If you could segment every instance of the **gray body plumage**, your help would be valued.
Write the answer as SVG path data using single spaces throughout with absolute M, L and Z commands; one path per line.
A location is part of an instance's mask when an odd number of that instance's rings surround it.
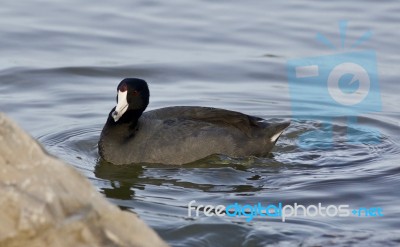
M 234 157 L 251 156 L 265 156 L 270 152 L 280 135 L 290 123 L 272 124 L 266 123 L 264 119 L 247 115 L 237 112 L 214 108 L 202 107 L 174 106 L 145 112 L 141 115 L 136 124 L 126 123 L 114 125 L 110 116 L 102 131 L 99 143 L 99 153 L 103 159 L 114 164 L 148 163 L 181 164 L 192 162 L 213 154 L 222 154 Z

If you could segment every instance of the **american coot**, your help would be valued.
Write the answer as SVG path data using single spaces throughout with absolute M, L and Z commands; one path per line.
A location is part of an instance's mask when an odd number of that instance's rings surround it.
M 106 123 L 101 133 L 98 147 L 100 156 L 105 160 L 114 164 L 148 163 L 181 164 L 192 162 L 213 154 L 222 154 L 234 157 L 253 156 L 264 156 L 269 153 L 283 131 L 291 123 L 267 124 L 264 119 L 243 114 L 238 112 L 221 109 L 206 107 L 178 106 L 163 108 L 144 112 L 149 102 L 150 95 L 147 83 L 143 80 L 135 78 L 128 78 L 121 81 L 117 88 L 117 105 L 110 112 Z

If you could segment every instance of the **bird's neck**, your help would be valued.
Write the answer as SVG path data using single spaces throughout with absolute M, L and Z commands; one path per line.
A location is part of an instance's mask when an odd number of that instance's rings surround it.
M 132 109 L 134 110 L 129 110 L 125 112 L 117 122 L 115 122 L 112 116 L 113 109 L 111 112 L 110 111 L 107 121 L 107 125 L 112 126 L 116 126 L 114 127 L 121 126 L 126 126 L 130 129 L 135 129 L 138 123 L 138 121 L 144 110 L 145 109 Z

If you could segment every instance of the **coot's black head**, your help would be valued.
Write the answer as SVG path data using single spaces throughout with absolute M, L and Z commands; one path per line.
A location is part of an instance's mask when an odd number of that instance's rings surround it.
M 138 113 L 141 114 L 146 108 L 149 103 L 149 99 L 150 95 L 148 86 L 145 80 L 134 78 L 126 78 L 120 82 L 117 88 L 117 105 L 111 115 L 116 123 L 121 117 L 133 114 L 137 115 Z

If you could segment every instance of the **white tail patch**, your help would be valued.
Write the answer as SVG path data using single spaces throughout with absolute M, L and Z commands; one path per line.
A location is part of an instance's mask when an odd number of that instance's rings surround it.
M 276 134 L 272 136 L 270 140 L 272 141 L 270 142 L 274 142 L 272 143 L 276 142 L 276 141 L 280 136 L 283 132 L 283 130 L 281 131 Z

